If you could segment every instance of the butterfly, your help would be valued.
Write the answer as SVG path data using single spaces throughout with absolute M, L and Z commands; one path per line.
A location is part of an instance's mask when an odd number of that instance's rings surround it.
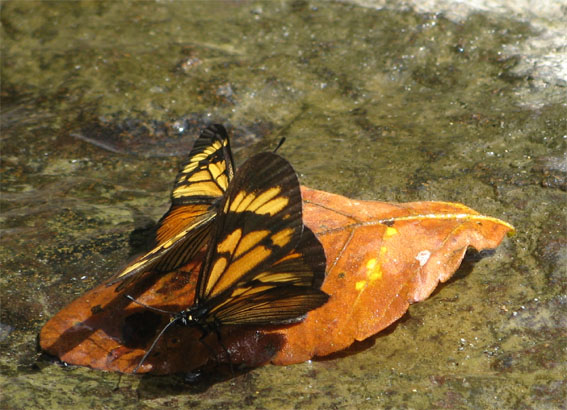
M 141 278 L 147 272 L 167 272 L 179 268 L 191 260 L 207 241 L 210 235 L 212 225 L 217 215 L 220 202 L 234 176 L 235 170 L 228 134 L 222 125 L 216 124 L 206 127 L 195 142 L 187 161 L 186 161 L 177 176 L 171 196 L 171 207 L 158 223 L 155 239 L 155 246 L 150 251 L 127 266 L 108 282 L 108 286 L 122 281 L 115 291 L 120 291 Z
M 220 342 L 219 328 L 228 325 L 246 325 L 250 326 L 283 325 L 302 321 L 308 312 L 321 306 L 328 301 L 329 296 L 320 289 L 325 277 L 326 261 L 324 249 L 313 233 L 302 223 L 302 201 L 298 179 L 291 165 L 286 160 L 274 153 L 264 152 L 252 157 L 239 169 L 221 201 L 217 218 L 198 277 L 193 305 L 186 309 L 172 314 L 169 322 L 160 332 L 137 366 L 134 372 L 141 366 L 166 330 L 175 323 L 201 328 L 204 336 L 212 331 L 216 332 Z

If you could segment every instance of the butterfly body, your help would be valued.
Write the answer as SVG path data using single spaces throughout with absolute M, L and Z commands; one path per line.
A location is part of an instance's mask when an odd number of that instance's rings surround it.
M 181 324 L 185 326 L 194 326 L 198 327 L 206 333 L 207 333 L 215 327 L 214 321 L 208 324 L 207 319 L 211 319 L 208 315 L 208 311 L 207 307 L 194 305 L 189 308 L 185 310 L 179 312 L 175 314 L 171 318 L 171 322 L 176 322 Z

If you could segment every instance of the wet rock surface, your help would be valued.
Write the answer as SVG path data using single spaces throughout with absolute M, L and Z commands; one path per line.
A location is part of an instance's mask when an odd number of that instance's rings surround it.
M 2 7 L 1 172 L 2 263 L 0 328 L 2 401 L 6 407 L 111 407 L 162 408 L 166 406 L 217 407 L 358 407 L 443 407 L 558 408 L 567 394 L 564 341 L 567 336 L 565 287 L 566 279 L 566 178 L 567 108 L 565 100 L 565 40 L 560 29 L 566 8 L 559 1 L 527 8 L 520 2 L 468 2 L 467 7 L 448 1 L 387 4 L 377 1 L 329 3 L 304 1 L 248 3 L 228 1 L 212 7 L 203 2 L 138 3 L 118 2 L 3 2 Z M 57 366 L 37 353 L 36 334 L 48 318 L 73 299 L 110 276 L 143 247 L 143 232 L 166 211 L 173 179 L 199 128 L 211 122 L 222 122 L 234 132 L 237 163 L 260 150 L 273 149 L 281 137 L 288 138 L 280 151 L 295 167 L 303 184 L 355 198 L 401 202 L 427 200 L 456 201 L 513 224 L 519 232 L 490 256 L 470 262 L 428 300 L 412 307 L 404 319 L 373 339 L 361 342 L 341 357 L 288 367 L 266 366 L 226 382 L 211 373 L 189 385 L 180 377 L 135 377 Z

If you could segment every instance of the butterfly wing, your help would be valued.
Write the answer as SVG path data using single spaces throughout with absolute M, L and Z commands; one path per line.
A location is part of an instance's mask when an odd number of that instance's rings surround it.
M 229 137 L 224 126 L 215 123 L 205 129 L 195 143 L 187 161 L 182 167 L 177 177 L 171 196 L 172 205 L 170 209 L 159 221 L 156 233 L 156 247 L 163 247 L 162 255 L 156 256 L 157 262 L 152 270 L 163 271 L 170 271 L 181 266 L 192 259 L 209 237 L 211 224 L 216 216 L 219 203 L 235 173 Z
M 225 128 L 220 123 L 206 127 L 194 144 L 187 161 L 182 167 L 177 177 L 172 193 L 172 205 L 175 206 L 199 204 L 199 203 L 210 204 L 223 196 L 234 174 L 234 163 L 231 152 L 229 138 Z
M 222 297 L 211 301 L 212 305 L 208 313 L 215 321 L 223 324 L 278 325 L 293 323 L 302 321 L 308 311 L 318 308 L 328 300 L 328 295 L 320 289 L 325 277 L 326 262 L 324 250 L 321 244 L 309 228 L 305 227 L 301 240 L 295 249 L 263 271 L 257 274 L 255 278 L 246 284 L 240 284 Z
M 187 161 L 182 167 L 178 175 L 171 195 L 172 203 L 170 210 L 160 219 L 156 233 L 154 248 L 125 268 L 109 282 L 109 285 L 122 281 L 115 291 L 121 291 L 144 273 L 151 271 L 165 272 L 173 270 L 185 264 L 193 258 L 210 236 L 212 222 L 216 217 L 219 203 L 234 175 L 234 165 L 227 132 L 222 125 L 216 124 L 207 127 L 196 141 Z
M 273 153 L 262 153 L 251 158 L 239 169 L 221 204 L 218 218 L 205 261 L 202 266 L 197 286 L 197 305 L 204 308 L 205 315 L 201 320 L 209 324 L 247 324 L 254 325 L 291 323 L 301 320 L 308 311 L 320 306 L 327 301 L 328 296 L 319 289 L 324 277 L 326 263 L 323 248 L 311 232 L 306 230 L 303 238 L 302 205 L 298 179 L 291 165 L 284 159 Z

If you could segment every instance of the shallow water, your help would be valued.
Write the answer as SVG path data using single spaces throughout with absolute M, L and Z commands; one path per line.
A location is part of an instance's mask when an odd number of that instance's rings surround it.
M 539 88 L 515 70 L 519 58 L 501 52 L 507 47 L 520 44 L 537 35 L 528 23 L 489 14 L 474 14 L 459 22 L 407 10 L 366 8 L 346 3 L 303 2 L 4 2 L 1 6 L 2 36 L 2 248 L 0 357 L 2 406 L 8 408 L 155 408 L 189 406 L 196 408 L 294 408 L 461 407 L 557 408 L 566 398 L 566 179 L 567 106 L 558 83 Z M 470 261 L 428 300 L 413 306 L 400 322 L 342 357 L 285 367 L 265 366 L 228 381 L 191 386 L 178 377 L 121 376 L 82 368 L 64 368 L 39 357 L 35 339 L 42 325 L 64 305 L 113 274 L 141 244 L 132 232 L 151 225 L 168 207 L 169 190 L 178 166 L 204 122 L 222 122 L 234 129 L 237 163 L 256 151 L 274 146 L 282 136 L 288 138 L 280 152 L 293 163 L 304 185 L 357 198 L 390 201 L 440 200 L 461 202 L 485 214 L 507 220 L 519 231 L 489 257 Z

